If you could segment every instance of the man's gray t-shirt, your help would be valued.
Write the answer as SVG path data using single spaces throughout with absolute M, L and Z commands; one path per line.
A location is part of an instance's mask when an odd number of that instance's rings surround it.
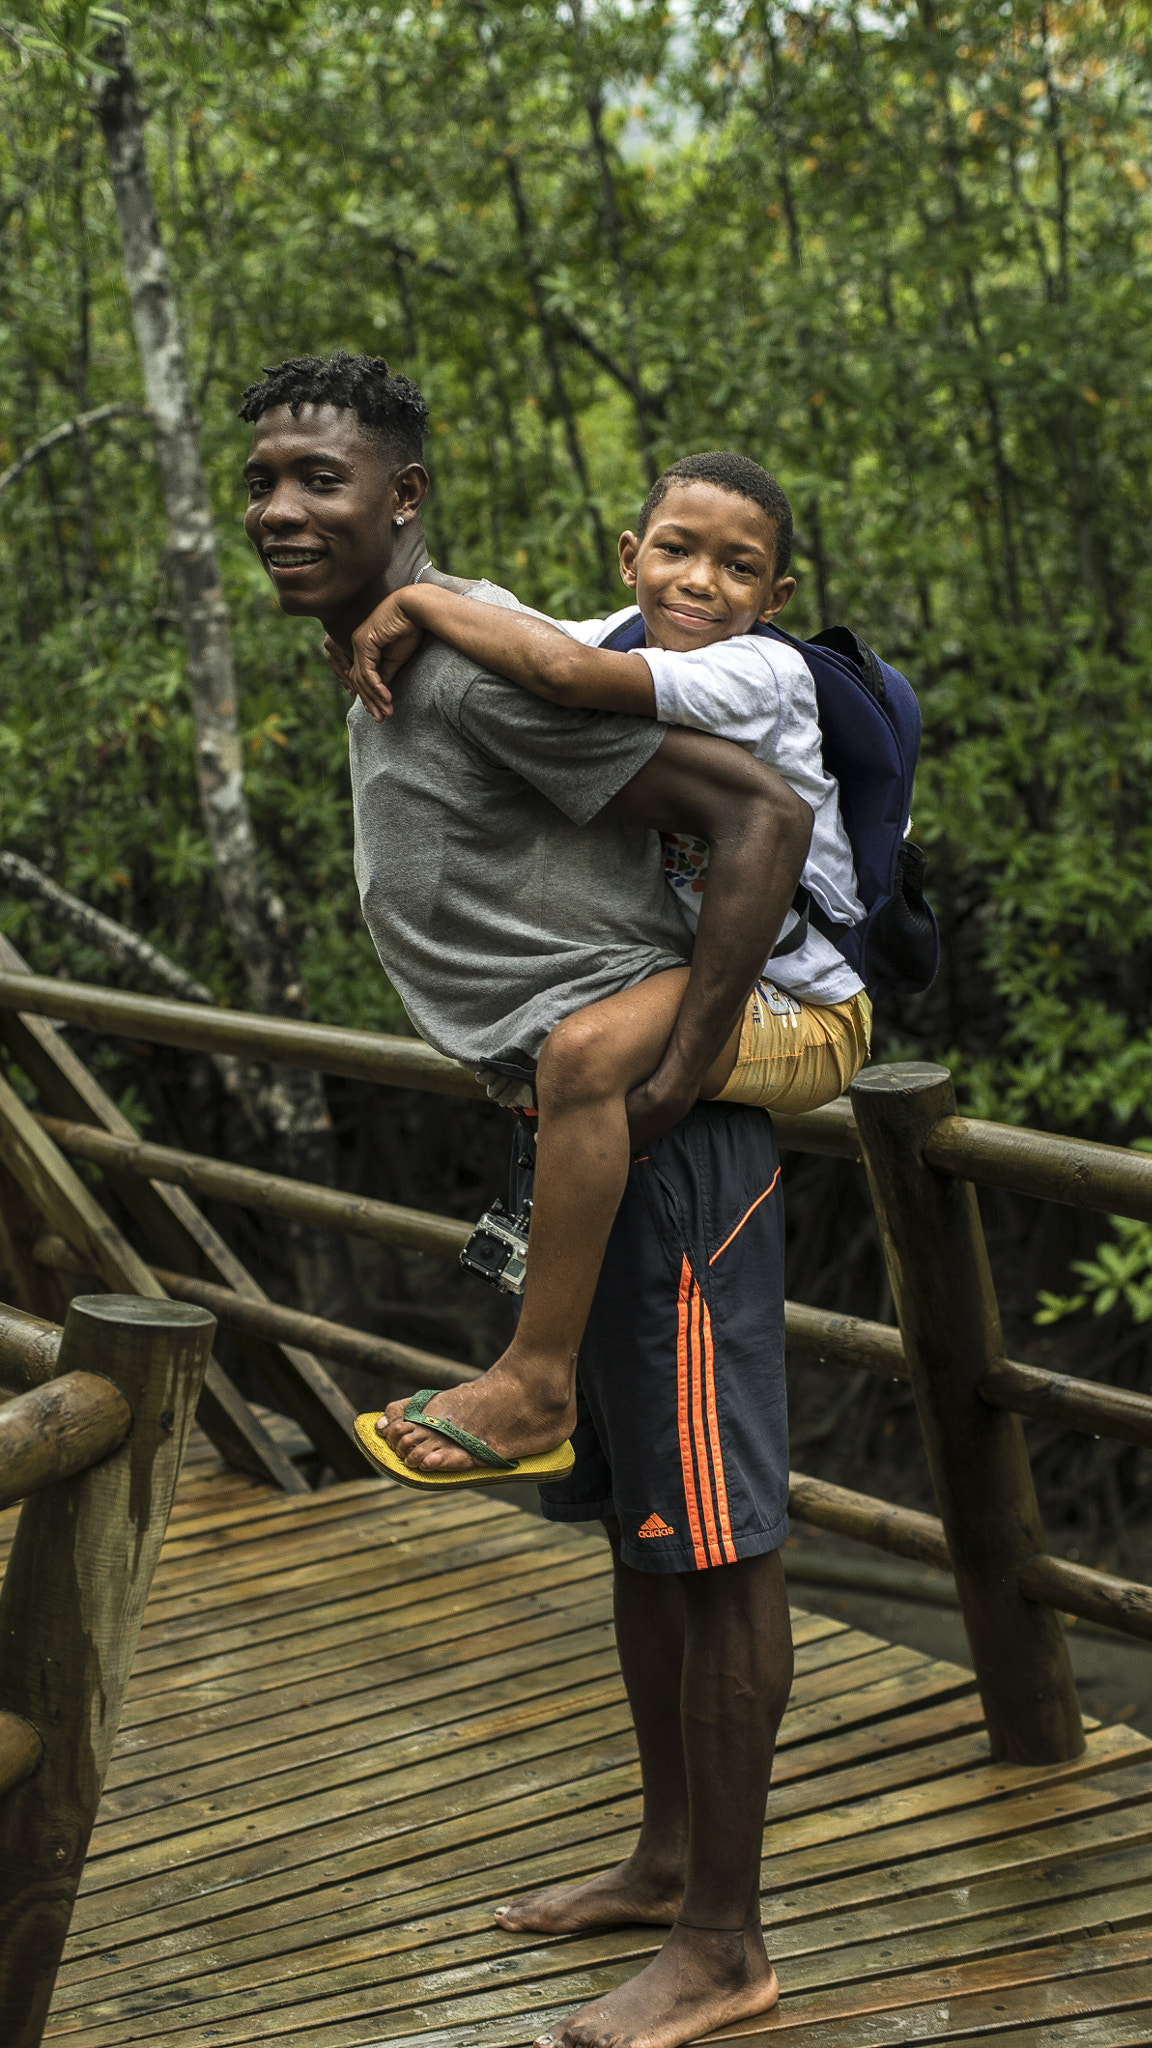
M 363 912 L 382 963 L 417 1031 L 441 1052 L 470 1063 L 536 1057 L 548 1032 L 563 1016 L 691 958 L 691 940 L 664 877 L 662 844 L 657 834 L 604 814 L 604 807 L 654 755 L 667 729 L 647 718 L 566 709 L 543 702 L 429 637 L 401 675 L 392 718 L 378 726 L 358 701 L 348 716 L 355 829 L 355 868 Z M 488 585 L 481 594 L 497 604 L 509 599 Z

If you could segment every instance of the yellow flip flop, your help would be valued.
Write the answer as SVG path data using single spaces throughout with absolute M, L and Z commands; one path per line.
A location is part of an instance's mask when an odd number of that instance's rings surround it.
M 357 1417 L 354 1425 L 361 1445 L 374 1465 L 401 1483 L 420 1490 L 455 1489 L 496 1484 L 543 1483 L 563 1478 L 573 1469 L 575 1458 L 570 1440 L 546 1453 L 517 1460 L 504 1459 L 482 1440 L 446 1418 L 425 1415 L 426 1405 L 440 1389 L 424 1389 L 414 1395 L 405 1408 L 404 1420 L 417 1423 L 463 1449 L 477 1462 L 473 1469 L 453 1472 L 425 1472 L 409 1467 L 375 1427 L 385 1411 L 368 1412 Z

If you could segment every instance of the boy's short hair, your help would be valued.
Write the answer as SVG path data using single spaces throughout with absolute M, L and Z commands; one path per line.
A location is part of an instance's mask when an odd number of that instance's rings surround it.
M 778 579 L 787 573 L 791 559 L 793 540 L 793 522 L 790 504 L 781 486 L 766 470 L 749 458 L 731 451 L 712 451 L 687 456 L 672 464 L 653 484 L 641 508 L 637 525 L 638 538 L 642 539 L 654 513 L 675 483 L 706 482 L 757 503 L 774 523 L 776 530 L 776 554 L 774 573 Z
M 389 459 L 399 466 L 422 459 L 422 446 L 428 423 L 428 407 L 418 388 L 403 375 L 391 373 L 386 360 L 340 351 L 329 357 L 301 356 L 264 369 L 263 378 L 246 389 L 237 416 L 252 424 L 270 410 L 286 405 L 294 417 L 303 404 L 326 404 L 355 411 L 365 429 L 383 443 Z

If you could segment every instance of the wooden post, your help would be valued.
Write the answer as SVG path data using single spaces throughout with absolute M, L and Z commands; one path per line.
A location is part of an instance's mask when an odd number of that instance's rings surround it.
M 957 1112 L 951 1076 L 939 1066 L 913 1063 L 867 1069 L 852 1086 L 851 1094 L 931 1472 L 954 1571 L 994 1757 L 1024 1764 L 1052 1763 L 1078 1755 L 1085 1745 L 1073 1676 L 1059 1615 L 1022 1597 L 1020 1573 L 1047 1548 L 1021 1425 L 1016 1415 L 987 1405 L 977 1392 L 980 1377 L 1004 1355 L 1003 1338 L 974 1186 L 926 1167 L 923 1144 L 935 1123 Z
M 125 1443 L 98 1465 L 34 1496 L 21 1511 L 0 1600 L 0 1709 L 29 1723 L 44 1743 L 39 1769 L 0 1800 L 0 2036 L 5 2048 L 38 2048 L 115 1736 L 145 1606 L 215 1329 L 208 1311 L 168 1300 L 108 1295 L 79 1297 L 70 1304 L 60 1350 L 60 1370 L 100 1373 L 118 1389 L 132 1410 L 133 1428 Z

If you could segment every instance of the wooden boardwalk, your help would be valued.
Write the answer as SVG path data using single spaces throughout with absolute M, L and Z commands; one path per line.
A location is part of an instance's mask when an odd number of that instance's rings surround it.
M 627 1844 L 637 1819 L 637 1772 L 612 1644 L 605 1549 L 475 1494 L 449 1504 L 370 1482 L 288 1497 L 223 1471 L 202 1439 L 194 1442 L 160 1566 L 46 2038 L 80 2048 L 223 2048 L 274 2041 L 295 2048 L 514 2048 L 593 1993 L 634 1972 L 657 1944 L 647 1929 L 543 1941 L 506 1936 L 491 1926 L 492 1905 L 516 1890 L 605 1867 Z M 817 1616 L 796 1612 L 797 1678 L 781 1744 L 765 1842 L 765 1920 L 785 1995 L 768 2035 L 799 2048 L 1006 2040 L 1020 2047 L 1136 2048 L 1152 2040 L 1152 1744 L 1125 1728 L 1094 1729 L 1084 1760 L 1041 1771 L 990 1765 L 970 1673 Z

